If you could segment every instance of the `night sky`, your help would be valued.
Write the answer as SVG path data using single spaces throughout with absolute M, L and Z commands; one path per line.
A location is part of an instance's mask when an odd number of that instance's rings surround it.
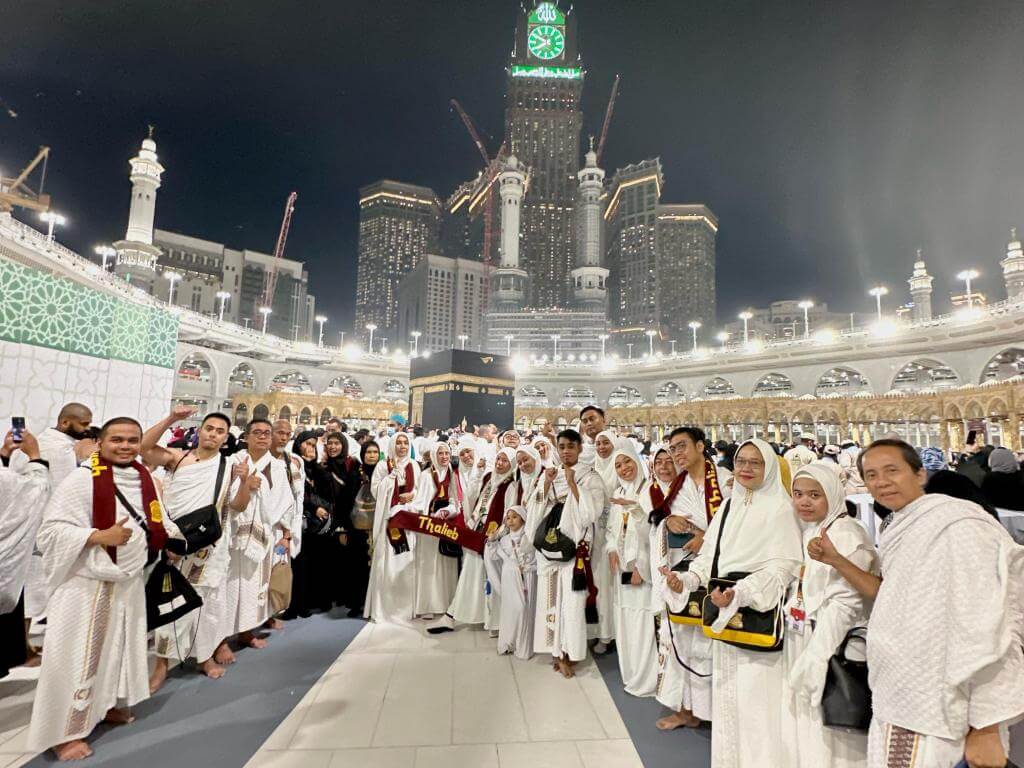
M 997 268 L 1012 224 L 1024 225 L 1024 2 L 1012 1 L 875 2 L 581 0 L 576 3 L 586 78 L 584 135 L 598 133 L 614 73 L 623 78 L 604 163 L 607 170 L 659 154 L 665 170 L 664 202 L 705 202 L 719 215 L 718 294 L 720 321 L 731 319 L 742 306 L 808 296 L 843 310 L 871 310 L 868 285 L 881 280 L 903 301 L 916 247 L 922 247 L 935 280 L 935 312 L 946 312 L 955 272 L 970 265 L 982 271 L 978 287 L 998 300 L 1005 296 Z M 0 168 L 9 173 L 27 162 L 41 143 L 53 147 L 47 182 L 56 209 L 71 219 L 57 237 L 83 252 L 124 236 L 129 198 L 127 163 L 152 122 L 165 172 L 157 203 L 156 226 L 242 247 L 272 251 L 288 191 L 299 195 L 286 256 L 306 261 L 317 300 L 333 332 L 351 324 L 354 307 L 359 186 L 384 177 L 432 186 L 443 198 L 479 168 L 478 154 L 447 101 L 458 97 L 497 149 L 502 136 L 505 74 L 518 4 L 512 0 L 423 2 L 63 2 L 7 3 L 0 26 Z

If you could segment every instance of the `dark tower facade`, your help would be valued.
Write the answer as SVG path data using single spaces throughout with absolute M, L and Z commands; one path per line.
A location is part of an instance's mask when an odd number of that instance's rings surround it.
M 582 117 L 580 103 L 584 74 L 577 48 L 576 20 L 572 12 L 565 12 L 552 2 L 539 2 L 523 11 L 518 18 L 515 44 L 508 71 L 505 126 L 507 151 L 528 169 L 528 187 L 521 209 L 520 265 L 530 276 L 530 292 L 526 302 L 534 308 L 572 307 L 571 272 L 574 266 L 576 226 L 574 207 L 577 193 Z

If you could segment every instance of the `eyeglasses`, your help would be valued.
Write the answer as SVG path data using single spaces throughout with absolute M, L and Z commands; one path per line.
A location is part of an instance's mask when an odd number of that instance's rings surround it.
M 253 430 L 249 432 L 249 436 L 256 437 L 270 437 L 272 433 L 266 430 Z
M 686 449 L 686 444 L 680 441 L 675 444 L 671 444 L 668 449 L 670 453 L 674 454 L 682 452 Z
M 765 465 L 764 461 L 757 459 L 734 459 L 734 466 L 738 468 L 745 468 L 756 469 L 763 468 Z

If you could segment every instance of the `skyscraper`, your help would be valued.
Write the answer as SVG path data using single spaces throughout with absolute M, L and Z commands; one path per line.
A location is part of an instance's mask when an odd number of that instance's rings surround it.
M 580 150 L 579 143 L 582 118 L 580 103 L 584 74 L 577 51 L 576 19 L 572 12 L 564 12 L 552 2 L 541 2 L 532 8 L 524 8 L 518 19 L 514 49 L 509 66 L 505 117 L 507 150 L 529 169 L 529 189 L 522 203 L 520 266 L 532 277 L 526 304 L 535 307 L 568 307 L 572 305 L 571 273 L 575 252 L 575 203 Z
M 381 180 L 360 189 L 360 210 L 355 325 L 357 333 L 362 333 L 367 324 L 373 324 L 381 331 L 380 336 L 393 335 L 398 319 L 398 286 L 402 277 L 415 267 L 421 257 L 438 251 L 441 207 L 435 192 L 425 187 L 388 180 Z
M 692 321 L 700 321 L 709 334 L 716 320 L 716 239 L 718 220 L 714 213 L 704 204 L 657 205 L 656 214 L 655 239 L 658 324 L 663 332 L 676 339 L 684 339 L 689 331 L 688 324 Z

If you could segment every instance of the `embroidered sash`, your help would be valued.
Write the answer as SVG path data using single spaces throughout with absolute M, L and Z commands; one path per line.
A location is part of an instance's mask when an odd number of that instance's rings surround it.
M 402 536 L 404 540 L 406 530 L 431 536 L 451 543 L 482 555 L 487 538 L 483 533 L 465 527 L 460 518 L 449 520 L 442 520 L 425 515 L 420 515 L 406 510 L 393 515 L 389 522 L 392 530 L 397 530 Z
M 389 506 L 393 508 L 399 504 L 399 496 L 412 490 L 414 483 L 414 472 L 411 460 L 406 463 L 403 482 L 395 484 Z M 395 526 L 389 520 L 388 539 L 395 555 L 410 551 L 405 532 L 400 526 Z M 387 459 L 386 464 L 389 474 L 394 470 L 395 466 L 392 459 Z
M 99 530 L 110 528 L 116 521 L 115 485 L 112 467 L 101 463 L 99 453 L 95 451 L 90 458 L 93 482 L 92 504 L 93 514 L 92 519 L 93 527 Z M 163 549 L 167 539 L 167 534 L 162 524 L 162 510 L 151 475 L 141 463 L 133 460 L 130 465 L 140 475 L 147 541 L 150 553 L 159 553 Z M 117 560 L 117 547 L 107 547 L 107 551 L 114 564 Z

